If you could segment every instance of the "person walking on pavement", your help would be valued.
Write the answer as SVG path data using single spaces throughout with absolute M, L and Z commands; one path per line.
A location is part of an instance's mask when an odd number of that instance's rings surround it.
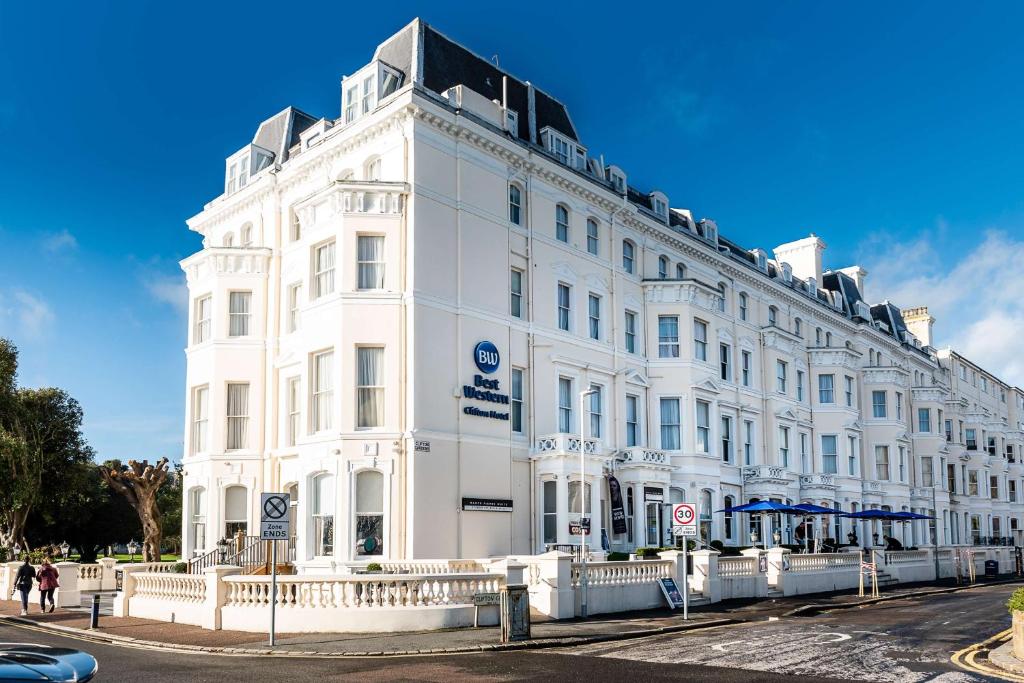
M 21 616 L 28 616 L 28 604 L 29 596 L 36 574 L 35 568 L 30 563 L 29 558 L 26 554 L 23 565 L 19 568 L 14 582 L 16 590 L 20 592 L 22 605 Z
M 49 558 L 44 558 L 40 569 L 37 576 L 39 582 L 41 611 L 46 613 L 46 601 L 49 600 L 49 612 L 53 612 L 55 608 L 54 593 L 59 586 L 58 580 L 59 574 L 58 570 L 51 564 Z

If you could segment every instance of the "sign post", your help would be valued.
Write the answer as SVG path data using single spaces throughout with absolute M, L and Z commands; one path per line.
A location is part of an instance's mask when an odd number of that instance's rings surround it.
M 261 512 L 260 539 L 271 543 L 271 580 L 269 644 L 272 648 L 275 644 L 275 628 L 277 561 L 277 541 L 290 538 L 290 520 L 288 516 L 290 505 L 290 495 L 286 493 L 262 493 L 261 498 Z
M 684 621 L 688 619 L 689 585 L 688 580 L 688 548 L 689 538 L 698 536 L 696 506 L 691 503 L 679 503 L 672 506 L 672 513 L 673 535 L 683 536 L 683 563 L 684 567 L 683 588 L 683 615 Z

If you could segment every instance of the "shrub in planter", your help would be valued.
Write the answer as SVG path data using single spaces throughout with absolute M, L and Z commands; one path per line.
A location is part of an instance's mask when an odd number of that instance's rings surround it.
M 376 562 L 372 562 L 367 565 L 366 571 L 371 572 L 380 572 L 384 570 L 381 564 Z
M 188 564 L 185 562 L 178 562 L 171 566 L 170 571 L 171 573 L 182 574 L 187 573 L 188 569 Z
M 607 561 L 627 561 L 629 557 L 629 553 L 617 552 L 610 552 L 607 557 Z

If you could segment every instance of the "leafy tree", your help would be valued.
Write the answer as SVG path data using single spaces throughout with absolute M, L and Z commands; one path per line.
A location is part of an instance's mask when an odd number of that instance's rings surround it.
M 154 465 L 150 465 L 148 461 L 129 460 L 128 465 L 119 467 L 99 466 L 99 471 L 105 482 L 115 491 L 124 496 L 137 513 L 143 529 L 143 540 L 142 549 L 144 562 L 159 562 L 161 558 L 162 528 L 161 511 L 159 507 L 157 495 L 160 488 L 168 478 L 168 460 L 165 456 Z
M 157 503 L 162 515 L 163 546 L 175 554 L 180 554 L 181 548 L 183 485 L 183 466 L 178 462 L 169 474 L 167 481 L 159 490 L 157 494 Z

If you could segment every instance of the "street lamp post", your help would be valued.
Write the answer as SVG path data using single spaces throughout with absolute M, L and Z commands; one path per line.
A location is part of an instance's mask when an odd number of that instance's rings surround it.
M 584 525 L 585 493 L 585 399 L 597 392 L 593 387 L 580 393 L 580 437 L 579 442 L 580 472 L 581 476 L 579 492 L 580 506 L 580 557 L 581 617 L 588 617 L 587 600 L 588 591 L 587 572 L 587 566 L 586 529 Z

